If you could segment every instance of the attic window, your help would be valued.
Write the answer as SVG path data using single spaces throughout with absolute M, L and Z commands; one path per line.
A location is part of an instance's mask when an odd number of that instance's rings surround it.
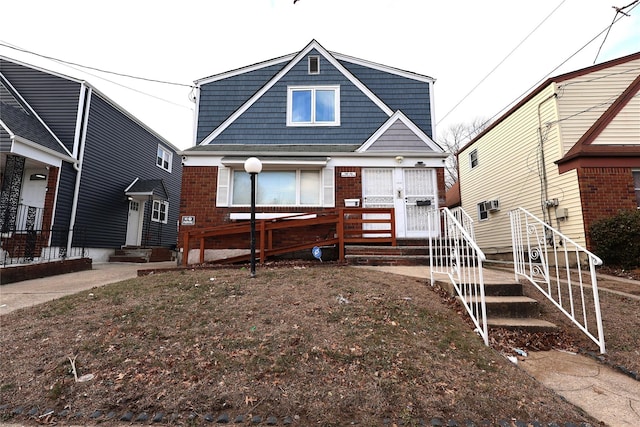
M 319 56 L 309 56 L 308 59 L 308 73 L 311 74 L 318 74 L 320 73 L 319 66 Z
M 318 86 L 316 87 L 288 87 L 287 122 L 287 126 L 340 126 L 340 93 L 339 86 Z

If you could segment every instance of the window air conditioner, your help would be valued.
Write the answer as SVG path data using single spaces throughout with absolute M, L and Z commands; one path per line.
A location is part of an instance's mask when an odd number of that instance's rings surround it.
M 494 199 L 496 200 L 491 200 L 487 202 L 486 203 L 486 210 L 491 211 L 496 211 L 500 210 L 499 201 L 500 200 Z

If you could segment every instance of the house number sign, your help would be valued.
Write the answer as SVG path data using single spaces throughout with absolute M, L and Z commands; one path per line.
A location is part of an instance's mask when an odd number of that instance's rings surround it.
M 356 172 L 354 171 L 350 171 L 352 172 L 341 172 L 341 177 L 343 178 L 347 178 L 345 177 L 351 178 L 356 177 Z
M 195 216 L 182 216 L 181 223 L 181 225 L 185 226 L 190 225 L 195 225 Z

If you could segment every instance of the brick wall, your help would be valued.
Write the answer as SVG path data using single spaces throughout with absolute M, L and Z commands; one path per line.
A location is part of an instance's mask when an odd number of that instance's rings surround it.
M 635 210 L 637 206 L 635 197 L 632 172 L 630 168 L 587 167 L 578 169 L 578 177 L 586 235 L 587 248 L 591 250 L 591 243 L 588 231 L 591 225 L 597 220 L 615 215 L 621 210 L 630 209 Z
M 250 207 L 216 208 L 216 196 L 218 167 L 204 167 L 184 166 L 183 171 L 180 210 L 180 218 L 185 215 L 195 216 L 195 226 L 180 226 L 178 246 L 183 248 L 185 230 L 191 230 L 233 223 L 230 219 L 230 213 L 250 212 Z M 362 199 L 362 167 L 335 167 L 335 204 L 337 208 L 344 207 L 344 199 Z M 328 226 L 315 226 L 308 229 L 303 233 L 288 233 L 284 231 L 273 234 L 273 247 L 305 243 L 310 241 L 334 237 L 335 230 Z M 230 236 L 223 238 L 208 238 L 205 243 L 206 248 L 218 249 L 249 248 L 249 243 L 247 235 Z M 327 210 L 322 208 L 260 207 L 257 212 L 276 213 L 303 212 L 312 212 L 317 213 Z M 437 178 L 440 206 L 444 206 L 445 198 L 444 169 L 437 169 Z M 355 172 L 356 177 L 343 177 L 342 172 Z M 191 249 L 199 247 L 199 242 L 191 241 Z
M 344 207 L 344 199 L 362 199 L 362 169 L 359 167 L 335 167 L 335 201 L 336 207 Z M 355 172 L 356 177 L 343 177 L 341 176 L 343 172 Z

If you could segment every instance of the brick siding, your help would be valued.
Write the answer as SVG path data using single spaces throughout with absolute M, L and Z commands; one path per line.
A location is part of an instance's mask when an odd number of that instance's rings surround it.
M 593 167 L 578 168 L 578 176 L 587 245 L 587 249 L 592 249 L 590 238 L 588 230 L 594 222 L 600 219 L 616 215 L 621 210 L 635 210 L 637 206 L 635 196 L 632 172 L 631 168 Z

